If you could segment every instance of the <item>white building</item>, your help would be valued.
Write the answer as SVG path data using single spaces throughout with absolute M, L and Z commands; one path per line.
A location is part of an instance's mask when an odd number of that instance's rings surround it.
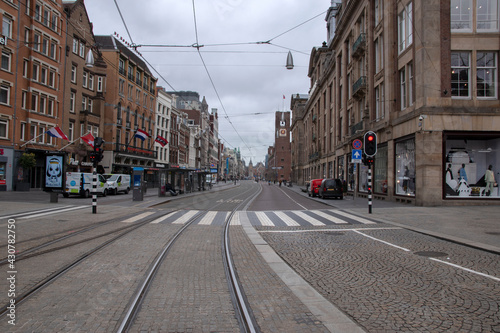
M 159 136 L 166 139 L 168 141 L 170 137 L 170 125 L 171 117 L 172 105 L 175 105 L 175 97 L 167 93 L 162 89 L 158 89 L 157 104 L 156 134 L 155 138 Z M 158 142 L 154 142 L 154 148 L 157 152 L 157 158 L 156 162 L 164 164 L 168 164 L 170 162 L 170 158 L 169 143 L 163 146 Z

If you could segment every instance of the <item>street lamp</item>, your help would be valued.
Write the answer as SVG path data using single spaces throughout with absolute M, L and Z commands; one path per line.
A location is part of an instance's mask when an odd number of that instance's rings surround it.
M 92 68 L 94 65 L 94 58 L 93 53 L 91 48 L 90 48 L 85 59 L 85 66 L 89 68 Z
M 286 63 L 286 67 L 289 71 L 290 70 L 294 68 L 293 62 L 293 58 L 291 52 L 292 51 L 289 51 L 287 57 Z

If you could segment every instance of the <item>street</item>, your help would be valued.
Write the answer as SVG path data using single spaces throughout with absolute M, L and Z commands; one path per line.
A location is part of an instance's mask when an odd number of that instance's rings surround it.
M 132 201 L 132 194 L 99 197 L 97 214 L 91 214 L 91 199 L 58 197 L 58 203 L 49 203 L 46 194 L 38 192 L 1 196 L 1 242 L 4 275 L 13 279 L 2 279 L 0 299 L 7 309 L 0 319 L 0 330 L 4 332 L 117 331 L 134 294 L 165 245 L 171 242 L 176 233 L 182 232 L 164 258 L 130 327 L 130 331 L 187 332 L 239 332 L 242 327 L 227 284 L 221 257 L 224 225 L 229 222 L 229 242 L 234 268 L 258 332 L 500 332 L 500 280 L 499 253 L 495 251 L 495 234 L 472 237 L 471 244 L 459 243 L 460 234 L 436 237 L 437 231 L 419 232 L 427 223 L 416 224 L 418 214 L 425 216 L 433 209 L 417 212 L 418 208 L 374 202 L 374 214 L 361 213 L 366 208 L 360 199 L 329 200 L 311 199 L 298 188 L 250 181 L 217 184 L 212 190 L 158 198 L 154 189 L 149 189 L 143 201 Z M 389 210 L 412 212 L 412 217 L 399 213 L 390 217 Z M 476 246 L 482 239 L 485 247 Z M 494 208 L 484 214 L 494 214 Z

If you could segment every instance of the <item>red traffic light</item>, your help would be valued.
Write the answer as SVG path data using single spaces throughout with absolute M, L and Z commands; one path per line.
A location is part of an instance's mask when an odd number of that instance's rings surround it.
M 367 140 L 371 142 L 372 140 L 373 142 L 374 138 L 372 135 L 368 135 L 370 136 L 367 136 Z

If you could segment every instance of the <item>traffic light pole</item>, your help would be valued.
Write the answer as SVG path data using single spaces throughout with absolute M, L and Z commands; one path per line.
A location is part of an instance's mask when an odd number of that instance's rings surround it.
M 372 176 L 371 167 L 371 163 L 368 163 L 368 213 L 371 214 L 372 214 Z
M 96 171 L 97 167 L 97 162 L 98 161 L 94 160 L 93 175 L 93 183 L 92 202 L 92 213 L 95 214 L 97 213 L 97 193 L 96 188 L 97 190 L 97 175 Z

